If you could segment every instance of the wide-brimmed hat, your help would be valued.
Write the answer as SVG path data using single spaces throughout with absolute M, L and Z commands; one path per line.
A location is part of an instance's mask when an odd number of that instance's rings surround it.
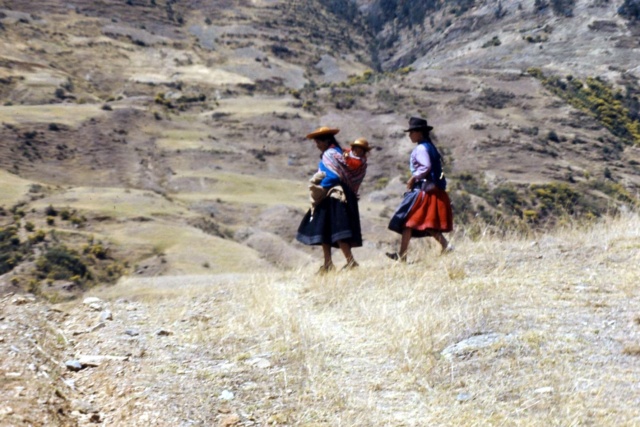
M 428 125 L 427 120 L 420 118 L 415 117 L 411 117 L 409 121 L 409 128 L 403 131 L 407 132 L 415 130 L 422 130 L 429 131 L 433 129 L 433 127 Z
M 322 126 L 307 135 L 306 136 L 307 139 L 313 139 L 317 138 L 321 136 L 332 135 L 339 133 L 339 129 L 326 127 L 327 126 Z
M 370 147 L 368 141 L 363 138 L 359 138 L 349 144 L 352 147 L 360 147 L 366 151 L 366 152 L 370 151 L 373 147 Z

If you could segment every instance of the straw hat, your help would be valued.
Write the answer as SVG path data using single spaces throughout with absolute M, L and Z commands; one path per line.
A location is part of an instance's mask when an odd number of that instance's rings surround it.
M 359 138 L 349 144 L 352 147 L 359 147 L 363 148 L 366 152 L 368 152 L 374 147 L 370 147 L 368 141 L 364 138 Z
M 318 128 L 312 132 L 307 135 L 306 136 L 307 139 L 314 139 L 321 136 L 330 135 L 334 135 L 338 133 L 339 133 L 339 129 L 326 127 L 327 126 L 323 126 Z

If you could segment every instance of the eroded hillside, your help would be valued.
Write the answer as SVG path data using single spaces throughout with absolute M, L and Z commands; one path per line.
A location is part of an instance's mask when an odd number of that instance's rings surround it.
M 305 183 L 317 163 L 317 151 L 303 136 L 318 125 L 338 126 L 343 144 L 364 135 L 374 146 L 361 200 L 366 244 L 363 257 L 395 243 L 385 224 L 401 193 L 410 143 L 402 131 L 410 115 L 428 116 L 445 159 L 450 191 L 459 225 L 477 221 L 494 229 L 541 227 L 567 215 L 591 218 L 636 205 L 640 182 L 639 119 L 636 21 L 618 12 L 621 4 L 576 1 L 569 13 L 559 13 L 556 6 L 527 5 L 516 2 L 448 2 L 408 15 L 383 2 L 316 1 L 306 2 L 264 1 L 49 1 L 34 3 L 0 1 L 0 165 L 3 170 L 3 225 L 16 227 L 24 245 L 39 231 L 47 237 L 32 244 L 35 257 L 43 246 L 63 241 L 81 251 L 97 242 L 111 248 L 111 255 L 129 274 L 154 275 L 175 272 L 200 273 L 298 267 L 309 261 L 309 251 L 294 242 L 295 227 L 306 207 Z M 34 289 L 45 283 L 41 277 L 31 286 L 30 265 L 4 278 Z M 71 214 L 67 219 L 50 218 L 49 207 Z

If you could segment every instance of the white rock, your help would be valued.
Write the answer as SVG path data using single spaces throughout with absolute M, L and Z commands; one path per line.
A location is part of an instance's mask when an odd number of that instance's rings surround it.
M 534 390 L 534 394 L 550 394 L 554 392 L 554 388 L 549 386 L 550 387 L 544 387 Z
M 96 297 L 88 297 L 83 300 L 83 304 L 88 305 L 99 303 L 103 302 L 102 301 L 102 300 Z
M 222 400 L 229 401 L 234 399 L 234 393 L 230 391 L 226 390 L 225 390 L 220 394 L 219 399 Z
M 271 367 L 272 365 L 270 361 L 264 358 L 256 357 L 258 358 L 254 358 L 247 361 L 246 364 L 262 369 L 267 369 Z
M 489 347 L 501 340 L 510 336 L 498 333 L 485 333 L 487 334 L 476 335 L 449 346 L 441 352 L 442 356 L 450 360 L 456 356 L 461 357 L 472 354 L 477 351 L 484 348 Z

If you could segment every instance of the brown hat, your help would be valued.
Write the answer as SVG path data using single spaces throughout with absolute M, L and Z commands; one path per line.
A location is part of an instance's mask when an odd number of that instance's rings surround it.
M 307 139 L 314 139 L 320 136 L 330 135 L 334 135 L 338 133 L 339 133 L 339 129 L 326 127 L 327 126 L 323 126 L 318 128 L 312 132 L 307 135 L 306 136 Z
M 374 147 L 370 147 L 368 141 L 363 138 L 359 138 L 349 144 L 352 147 L 359 147 L 363 148 L 366 152 L 368 152 Z

